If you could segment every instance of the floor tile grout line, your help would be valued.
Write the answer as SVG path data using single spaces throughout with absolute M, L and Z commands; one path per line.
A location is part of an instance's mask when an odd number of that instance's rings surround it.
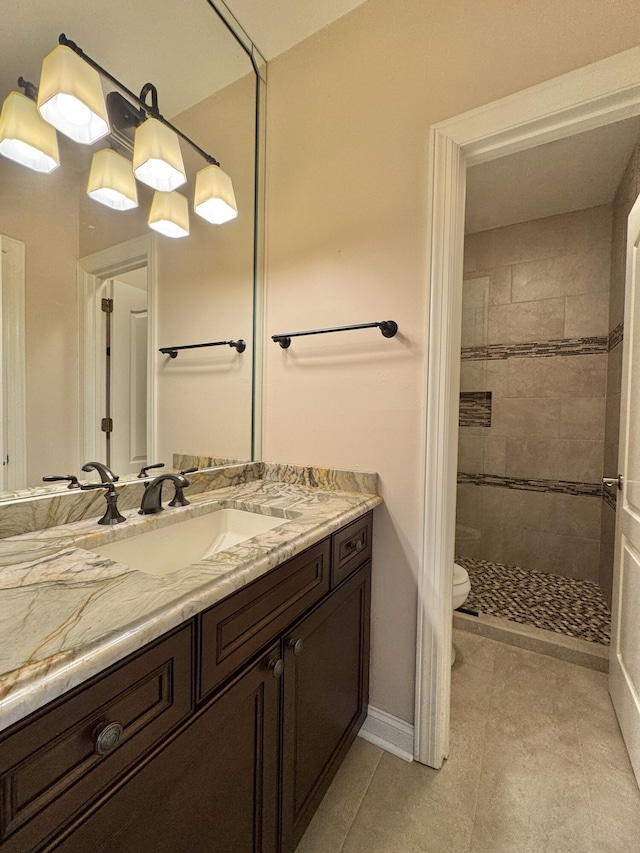
M 580 763 L 582 770 L 582 774 L 586 792 L 589 809 L 592 843 L 595 851 L 596 838 L 595 823 L 590 786 L 588 781 L 582 739 L 580 736 L 577 720 L 577 711 L 573 719 L 580 757 Z
M 469 842 L 469 853 L 472 851 L 476 822 L 478 803 L 487 744 L 487 738 L 486 734 L 492 707 L 492 698 L 494 690 L 494 685 L 496 677 L 496 671 L 495 660 L 500 646 L 496 645 L 491 674 L 491 683 L 487 705 L 485 710 L 482 737 L 482 749 L 473 809 L 471 831 Z
M 384 750 L 380 748 L 380 754 L 376 763 L 374 770 L 371 774 L 367 785 L 357 808 L 345 834 L 344 839 L 341 845 L 339 853 L 343 852 L 352 828 L 361 810 L 364 801 L 384 755 Z

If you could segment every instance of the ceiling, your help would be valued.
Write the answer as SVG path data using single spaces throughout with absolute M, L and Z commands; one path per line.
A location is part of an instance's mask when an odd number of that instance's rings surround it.
M 467 199 L 465 229 L 468 234 L 562 213 L 593 207 L 611 202 L 634 147 L 640 142 L 640 116 L 602 127 L 469 168 L 467 175 Z
M 223 0 L 246 31 L 266 59 L 270 60 L 362 4 L 365 0 Z
M 4 4 L 0 40 L 0 101 L 13 89 L 19 76 L 38 84 L 42 59 L 58 44 L 58 35 L 63 32 L 95 60 L 137 94 L 148 80 L 158 86 L 160 111 L 168 117 L 172 117 L 251 71 L 251 61 L 206 0 L 134 0 L 91 0 L 89 15 L 86 5 L 74 0 L 22 0 L 18 3 Z
M 160 109 L 169 119 L 251 71 L 250 60 L 206 0 L 134 0 L 91 0 L 89 15 L 86 5 L 73 0 L 22 0 L 3 7 L 0 41 L 0 102 L 16 85 L 18 75 L 38 84 L 42 58 L 56 46 L 59 33 L 63 32 L 97 62 L 137 93 L 148 80 L 158 87 Z M 358 6 L 364 0 L 226 0 L 227 6 L 266 59 L 271 59 Z

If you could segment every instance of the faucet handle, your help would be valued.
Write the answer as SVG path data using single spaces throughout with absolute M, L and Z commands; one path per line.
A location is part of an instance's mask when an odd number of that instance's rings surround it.
M 69 481 L 69 486 L 68 484 L 67 489 L 76 489 L 81 488 L 79 483 L 77 477 L 73 475 L 47 475 L 42 478 L 43 482 Z
M 187 474 L 195 473 L 199 470 L 198 469 L 197 467 L 193 467 L 186 469 L 178 472 L 179 476 L 183 476 Z
M 80 486 L 81 490 L 85 490 L 106 489 L 105 497 L 107 504 L 107 508 L 103 517 L 99 519 L 97 523 L 101 525 L 110 525 L 125 522 L 126 518 L 119 512 L 117 505 L 118 495 L 113 482 L 105 482 L 101 483 L 95 483 L 83 484 Z
M 165 463 L 157 463 L 149 465 L 143 466 L 140 470 L 139 475 L 138 473 L 137 478 L 141 479 L 145 479 L 149 470 L 157 469 L 165 467 Z

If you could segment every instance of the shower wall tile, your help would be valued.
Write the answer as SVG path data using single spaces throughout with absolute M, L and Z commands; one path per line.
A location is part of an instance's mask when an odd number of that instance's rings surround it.
M 509 359 L 507 363 L 508 367 L 508 397 L 536 397 L 569 398 L 601 397 L 605 396 L 607 361 L 606 353 L 571 357 Z
M 534 569 L 540 571 L 593 581 L 597 579 L 599 555 L 599 541 L 514 527 L 503 526 L 499 528 L 483 527 L 481 539 L 468 549 L 490 555 L 482 558 L 490 561 Z M 473 556 L 473 554 L 462 554 L 459 556 Z
M 507 474 L 507 446 L 508 440 L 505 436 L 491 435 L 485 435 L 484 442 L 485 447 L 484 456 L 484 469 L 483 473 L 503 476 Z
M 622 382 L 622 362 L 623 348 L 620 343 L 609 350 L 607 362 L 607 396 L 619 394 Z
M 567 338 L 608 335 L 608 319 L 609 297 L 608 291 L 600 291 L 600 292 L 568 297 L 565 301 L 565 320 L 564 337 Z
M 480 529 L 482 522 L 483 488 L 469 484 L 462 483 L 457 485 L 457 497 L 456 524 L 469 528 Z
M 483 486 L 482 491 L 482 523 L 490 527 L 504 526 L 520 528 L 598 541 L 600 534 L 601 499 L 597 497 L 584 497 L 572 495 L 527 491 L 519 491 Z
M 490 280 L 488 276 L 483 276 L 464 280 L 463 285 L 462 320 L 461 331 L 461 347 L 473 347 L 485 345 L 487 340 L 489 297 L 489 284 Z
M 513 437 L 539 437 L 552 438 L 559 437 L 561 432 L 561 411 L 562 401 L 558 399 L 546 398 L 518 398 L 498 397 L 493 401 L 492 412 L 492 434 Z
M 487 366 L 485 361 L 464 361 L 461 363 L 460 378 L 460 392 L 472 392 L 482 390 L 491 390 L 487 388 Z
M 507 442 L 506 455 L 506 475 L 511 477 L 557 479 L 584 482 L 597 482 L 602 478 L 603 455 L 603 442 L 560 439 L 534 439 L 508 438 Z
M 567 251 L 568 229 L 555 216 L 549 218 L 522 223 L 477 234 L 468 234 L 465 243 L 465 273 L 477 270 L 487 270 L 508 265 L 564 255 Z
M 564 337 L 565 299 L 546 299 L 540 301 L 517 304 L 491 306 L 489 313 L 488 344 L 508 344 L 559 339 Z
M 526 301 L 539 301 L 561 296 L 569 297 L 584 294 L 591 294 L 603 291 L 603 287 L 608 291 L 609 267 L 609 252 L 595 251 L 591 250 L 587 253 L 572 254 L 526 263 L 521 263 L 514 266 L 512 276 L 512 299 L 514 303 Z
M 469 434 L 467 428 L 461 427 L 459 432 L 458 453 L 458 469 L 470 473 L 483 473 L 484 469 L 484 436 Z
M 602 397 L 567 397 L 559 400 L 561 409 L 559 437 L 568 439 L 573 438 L 600 441 L 605 440 L 605 425 L 606 399 Z

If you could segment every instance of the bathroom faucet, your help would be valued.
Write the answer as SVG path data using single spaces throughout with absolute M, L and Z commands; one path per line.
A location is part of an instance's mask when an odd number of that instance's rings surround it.
M 179 474 L 166 473 L 158 476 L 150 482 L 143 495 L 141 504 L 139 514 L 155 514 L 163 511 L 162 502 L 162 488 L 165 481 L 169 480 L 173 482 L 175 487 L 175 495 L 169 506 L 175 507 L 188 506 L 189 502 L 185 497 L 182 490 L 191 484 L 184 475 L 187 471 Z
M 102 484 L 109 483 L 114 483 L 119 480 L 119 476 L 114 474 L 109 467 L 102 463 L 97 461 L 91 461 L 82 466 L 82 471 L 88 472 L 94 470 L 98 472 L 100 476 Z
M 80 486 L 81 490 L 106 489 L 105 495 L 107 506 L 105 513 L 102 518 L 99 519 L 97 523 L 101 525 L 112 525 L 125 522 L 126 518 L 119 512 L 117 505 L 118 495 L 113 482 L 97 483 L 83 484 Z

